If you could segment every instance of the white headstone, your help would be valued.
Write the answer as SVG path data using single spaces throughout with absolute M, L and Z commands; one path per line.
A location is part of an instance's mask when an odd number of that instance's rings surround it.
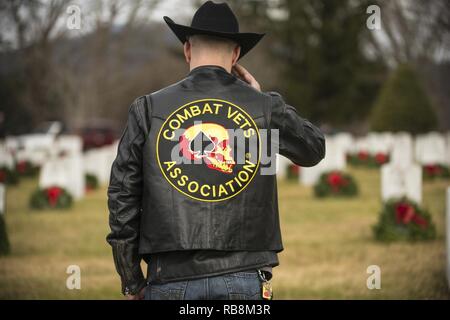
M 346 154 L 352 152 L 352 151 L 354 147 L 354 140 L 353 136 L 349 133 L 341 132 L 343 133 L 339 133 L 334 136 L 334 140 L 342 149 Z
M 5 145 L 7 149 L 11 151 L 15 151 L 19 149 L 20 144 L 19 139 L 18 137 L 10 136 L 9 136 L 5 138 Z
M 81 154 L 74 154 L 67 157 L 66 162 L 67 162 L 66 166 L 68 169 L 68 175 L 69 183 L 67 188 L 71 193 L 75 199 L 79 199 L 83 197 L 85 193 L 85 173 L 84 175 L 82 156 Z
M 5 214 L 6 208 L 6 189 L 5 184 L 0 183 L 0 214 Z
M 394 136 L 393 141 L 391 155 L 390 159 L 390 163 L 398 167 L 403 168 L 408 167 L 413 164 L 413 141 L 411 135 L 408 133 L 399 133 Z
M 333 136 L 326 136 L 326 154 L 324 159 L 317 165 L 313 167 L 306 167 L 301 169 L 299 179 L 301 183 L 307 186 L 313 185 L 317 182 L 323 172 L 334 170 L 344 170 L 346 167 L 346 154 L 342 145 L 338 141 L 337 143 Z
M 313 167 L 302 167 L 301 170 L 299 177 L 300 183 L 306 186 L 311 186 L 315 184 L 317 182 L 321 175 L 323 173 L 326 171 L 326 167 L 321 163 Z
M 54 136 L 49 135 L 45 134 L 31 134 L 19 136 L 14 139 L 10 139 L 10 144 L 14 146 L 17 140 L 17 149 L 15 149 L 20 160 L 27 160 L 31 162 L 36 165 L 40 166 L 50 158 L 51 154 L 55 151 L 54 144 Z
M 439 133 L 435 132 L 431 132 L 424 135 L 420 135 L 416 138 L 415 143 L 415 155 L 416 161 L 420 164 L 424 165 L 429 164 L 444 164 L 447 162 L 446 155 L 446 144 L 445 137 Z
M 276 159 L 276 173 L 278 178 L 286 178 L 289 165 L 293 164 L 292 163 L 289 159 L 279 154 L 277 154 Z
M 358 137 L 355 141 L 355 146 L 353 151 L 357 153 L 358 152 L 369 152 L 370 147 L 369 146 L 369 141 L 366 135 L 363 137 Z
M 28 150 L 41 149 L 51 150 L 53 148 L 55 139 L 54 136 L 45 134 L 29 134 L 27 135 L 23 135 L 18 137 L 20 147 Z
M 15 164 L 14 158 L 10 151 L 4 144 L 1 144 L 0 147 L 0 167 L 6 167 L 10 169 L 13 169 Z
M 420 166 L 416 165 L 411 165 L 408 167 L 400 166 L 396 166 L 392 164 L 387 164 L 382 166 L 381 171 L 381 195 L 384 202 L 395 198 L 406 197 L 415 202 L 420 204 L 422 200 L 422 171 Z
M 111 166 L 117 155 L 118 142 L 116 142 L 111 145 L 102 147 L 100 148 L 92 149 L 84 153 L 83 158 L 84 172 L 96 176 L 100 184 L 107 184 L 109 181 L 111 170 Z
M 393 142 L 393 135 L 387 132 L 381 133 L 373 133 L 373 132 L 368 134 L 366 138 L 368 146 L 367 145 L 368 150 L 367 150 L 370 154 L 374 155 L 378 153 L 389 154 L 390 154 L 392 148 Z
M 63 136 L 59 136 L 55 141 L 55 149 L 57 153 L 74 154 L 78 154 L 82 152 L 82 149 L 83 145 L 82 140 L 79 136 L 73 135 L 65 135 Z
M 58 186 L 66 188 L 69 182 L 68 177 L 66 170 L 68 169 L 65 160 L 61 158 L 54 158 L 47 161 L 42 165 L 39 178 L 39 184 L 40 188 L 47 188 L 53 186 Z
M 57 186 L 65 188 L 75 199 L 80 199 L 85 194 L 85 177 L 81 155 L 72 155 L 64 157 L 51 159 L 44 163 L 41 169 L 39 181 L 39 185 L 41 188 L 45 188 L 53 186 Z
M 450 132 L 447 132 L 446 137 L 446 156 L 445 154 L 446 163 L 449 167 L 450 165 Z

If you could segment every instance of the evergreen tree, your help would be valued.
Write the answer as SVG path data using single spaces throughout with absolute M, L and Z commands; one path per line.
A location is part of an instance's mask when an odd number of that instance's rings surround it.
M 390 131 L 394 132 L 403 131 L 409 132 L 414 134 L 421 133 L 436 129 L 437 123 L 436 116 L 429 100 L 415 72 L 409 65 L 403 64 L 397 68 L 385 84 L 373 109 L 370 121 L 371 129 L 377 131 Z
M 384 64 L 377 61 L 372 61 L 367 58 L 363 50 L 364 44 L 364 37 L 369 31 L 366 27 L 367 14 L 365 10 L 368 3 L 364 1 L 356 2 L 350 0 L 334 1 L 300 0 L 287 0 L 282 2 L 284 7 L 289 13 L 289 19 L 278 24 L 279 37 L 282 43 L 280 51 L 286 66 L 284 87 L 287 91 L 287 101 L 299 108 L 301 114 L 314 121 L 324 122 L 336 126 L 347 125 L 351 122 L 366 118 L 369 114 L 380 85 L 380 74 L 384 74 Z

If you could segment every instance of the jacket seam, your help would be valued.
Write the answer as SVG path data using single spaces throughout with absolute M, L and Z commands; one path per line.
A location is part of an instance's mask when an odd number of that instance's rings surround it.
M 130 153 L 125 163 L 124 162 L 125 166 L 129 162 L 132 155 L 131 148 L 131 147 L 138 137 L 138 135 L 136 135 L 133 139 L 129 145 L 129 149 Z M 127 173 L 125 173 L 120 183 L 120 188 L 119 195 L 122 194 L 122 193 L 124 189 L 124 182 L 127 177 Z M 118 202 L 117 196 L 115 200 L 114 199 L 115 207 L 117 206 L 117 200 Z M 119 233 L 122 232 L 125 225 L 124 226 L 122 223 L 121 228 Z M 115 216 L 117 216 L 117 211 L 116 209 Z

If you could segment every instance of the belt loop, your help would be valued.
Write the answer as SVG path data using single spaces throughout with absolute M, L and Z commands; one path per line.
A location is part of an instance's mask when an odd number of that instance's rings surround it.
M 263 282 L 266 282 L 267 280 L 265 274 L 259 269 L 257 269 L 258 274 L 260 278 Z

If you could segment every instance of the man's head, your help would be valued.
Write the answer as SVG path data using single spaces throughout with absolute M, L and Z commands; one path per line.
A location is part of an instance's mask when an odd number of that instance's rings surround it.
M 190 64 L 190 68 L 192 69 L 198 66 L 205 65 L 218 65 L 223 67 L 229 71 L 236 63 L 240 55 L 240 46 L 235 42 L 229 39 L 204 35 L 193 35 L 188 37 L 187 41 L 184 44 L 184 51 L 186 62 Z

